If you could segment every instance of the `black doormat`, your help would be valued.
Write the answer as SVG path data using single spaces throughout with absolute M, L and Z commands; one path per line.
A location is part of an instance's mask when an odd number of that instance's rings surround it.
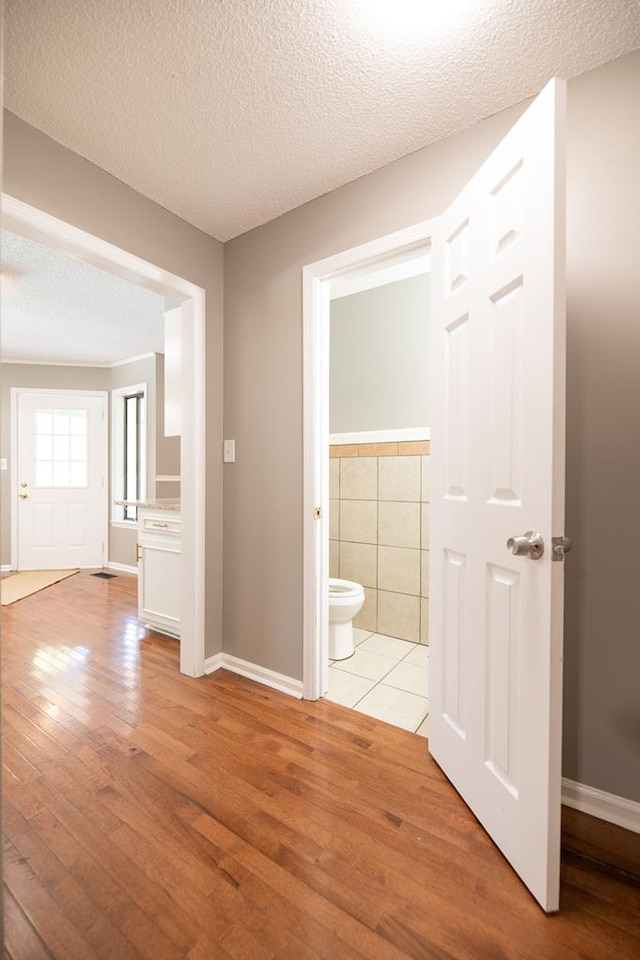
M 98 572 L 90 575 L 92 576 L 103 579 L 110 579 L 115 578 L 118 576 L 117 575 L 104 572 Z

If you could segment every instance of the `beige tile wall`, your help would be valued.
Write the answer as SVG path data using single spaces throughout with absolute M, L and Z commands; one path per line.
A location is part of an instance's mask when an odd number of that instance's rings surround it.
M 416 642 L 428 643 L 429 552 L 429 441 L 373 444 L 338 445 L 330 447 L 330 576 L 360 582 L 365 588 L 365 605 L 353 624 L 357 627 Z

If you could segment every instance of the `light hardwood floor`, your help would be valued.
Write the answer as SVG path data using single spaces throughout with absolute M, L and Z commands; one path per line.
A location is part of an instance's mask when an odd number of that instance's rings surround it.
M 6 956 L 12 960 L 82 960 L 90 958 L 168 960 L 268 960 L 272 958 L 346 960 L 553 958 L 560 960 L 622 960 L 640 957 L 640 887 L 587 865 L 577 840 L 563 862 L 561 914 L 549 918 L 542 913 L 427 754 L 425 739 L 326 701 L 300 702 L 225 672 L 195 681 L 179 675 L 177 643 L 142 630 L 135 616 L 135 580 L 124 576 L 106 582 L 83 573 L 3 610 L 4 672 L 4 853 Z

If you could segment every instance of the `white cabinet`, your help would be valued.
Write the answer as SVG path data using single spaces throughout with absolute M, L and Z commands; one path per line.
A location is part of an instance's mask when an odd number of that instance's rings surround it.
M 159 508 L 150 506 L 138 508 L 138 615 L 140 620 L 151 628 L 175 637 L 180 637 L 180 598 L 181 588 L 180 549 L 181 516 L 179 511 Z

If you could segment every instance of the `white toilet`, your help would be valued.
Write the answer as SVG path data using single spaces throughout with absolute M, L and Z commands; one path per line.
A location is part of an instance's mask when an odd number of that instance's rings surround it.
M 334 660 L 342 660 L 351 656 L 354 652 L 354 643 L 352 621 L 362 608 L 365 597 L 363 586 L 352 581 L 330 578 L 329 583 L 329 659 Z

